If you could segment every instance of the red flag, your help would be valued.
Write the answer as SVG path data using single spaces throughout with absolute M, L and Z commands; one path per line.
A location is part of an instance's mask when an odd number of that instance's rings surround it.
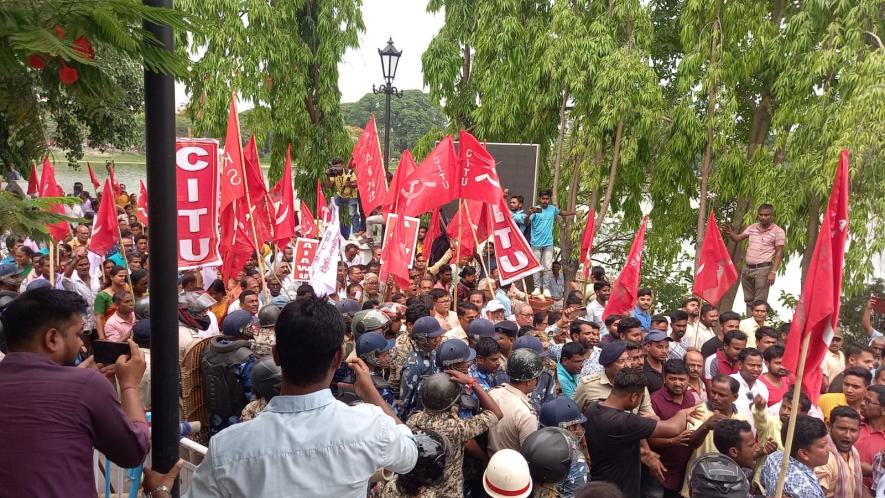
M 322 184 L 319 178 L 317 180 L 316 212 L 320 217 L 323 222 L 328 222 L 330 213 L 326 199 L 322 188 Z
M 581 243 L 581 248 L 580 261 L 583 265 L 583 278 L 586 280 L 589 276 L 591 263 L 590 258 L 592 254 L 592 249 L 595 230 L 595 219 L 596 215 L 595 208 L 591 208 L 588 214 L 585 228 L 582 234 Z
M 387 195 L 387 188 L 385 168 L 379 145 L 374 116 L 373 115 L 353 149 L 352 160 L 355 164 L 355 169 L 361 205 L 367 217 L 373 210 L 383 204 Z
M 94 189 L 99 190 L 98 189 L 101 185 L 100 181 L 98 180 L 97 176 L 90 163 L 87 160 L 87 167 L 90 178 L 90 180 L 94 188 Z
M 148 225 L 148 215 L 147 192 L 144 182 L 140 180 L 140 190 L 137 209 L 136 216 L 141 223 L 146 226 Z
M 281 249 L 290 243 L 295 234 L 294 199 L 292 180 L 291 155 L 291 144 L 287 149 L 284 171 L 280 180 L 274 188 L 280 195 L 280 204 L 276 210 L 276 214 L 274 234 L 274 241 Z
M 232 94 L 229 110 L 229 115 L 226 134 L 221 179 L 219 212 L 223 212 L 231 204 L 236 200 L 245 195 L 243 176 L 243 152 L 240 140 L 240 130 L 236 106 L 236 94 Z M 232 241 L 231 237 L 225 238 L 223 233 L 221 238 L 223 245 L 225 240 Z
M 39 197 L 58 197 L 62 195 L 61 188 L 57 185 L 53 167 L 47 156 L 45 156 L 43 166 L 41 179 L 39 183 L 40 188 Z M 53 239 L 60 242 L 66 238 L 71 232 L 70 225 L 64 221 L 59 221 L 47 227 L 50 234 Z M 54 204 L 49 207 L 49 211 L 56 214 L 65 215 L 65 210 L 62 204 Z
M 625 314 L 635 307 L 638 297 L 642 255 L 647 222 L 647 217 L 643 217 L 642 223 L 634 239 L 624 267 L 612 286 L 612 291 L 603 313 L 603 320 L 611 314 Z
M 433 243 L 439 236 L 442 232 L 440 218 L 440 213 L 439 209 L 434 209 L 422 244 L 422 253 L 427 260 L 430 256 Z
M 38 195 L 40 192 L 40 185 L 37 174 L 36 166 L 32 163 L 29 176 L 27 191 L 27 195 Z
M 501 284 L 505 285 L 537 272 L 542 268 L 538 260 L 534 256 L 529 244 L 511 216 L 507 203 L 502 195 L 495 204 L 488 204 L 488 217 L 491 231 L 494 236 L 495 250 L 495 256 Z
M 252 135 L 243 155 L 244 162 L 246 185 L 249 195 L 248 199 L 251 203 L 250 210 L 251 217 L 254 222 L 256 239 L 255 244 L 260 247 L 265 242 L 274 240 L 273 217 L 274 212 L 271 208 L 267 189 L 261 168 L 256 143 Z M 247 229 L 251 234 L 252 227 L 247 225 Z M 243 196 L 242 201 L 248 200 Z M 243 202 L 243 206 L 248 203 Z
M 401 189 L 407 179 L 415 170 L 417 166 L 409 150 L 405 149 L 402 154 L 396 171 L 394 172 L 392 181 L 389 187 L 383 210 L 383 214 L 399 212 L 399 208 L 405 203 L 405 199 L 401 196 Z
M 838 323 L 848 219 L 848 188 L 849 184 L 848 151 L 842 149 L 831 193 L 797 307 L 794 314 L 784 356 L 784 367 L 797 373 L 801 346 L 804 338 L 810 335 L 809 344 L 802 381 L 802 389 L 815 404 L 818 400 L 821 384 L 821 365 Z
M 319 234 L 319 230 L 314 217 L 305 201 L 302 200 L 299 219 L 300 222 L 299 227 L 302 237 L 307 238 L 316 238 Z
M 119 237 L 117 212 L 113 194 L 113 186 L 109 177 L 105 182 L 98 211 L 93 221 L 92 233 L 88 248 L 92 252 L 103 258 L 110 249 L 117 241 Z
M 457 174 L 457 161 L 451 136 L 446 136 L 425 158 L 400 189 L 402 195 L 405 200 L 405 206 L 400 205 L 400 213 L 409 216 L 417 216 L 448 203 L 458 197 Z
M 719 229 L 713 212 L 711 211 L 707 224 L 707 228 L 704 239 L 692 291 L 693 295 L 705 300 L 713 305 L 717 305 L 726 292 L 738 279 L 738 274 L 733 264 Z
M 406 242 L 404 223 L 401 218 L 398 222 L 394 223 L 391 237 L 384 245 L 382 252 L 381 258 L 383 262 L 379 277 L 382 282 L 387 282 L 388 275 L 393 276 L 395 284 L 401 289 L 408 289 L 410 284 L 409 273 L 409 267 L 412 261 L 412 256 L 410 253 L 412 246 Z
M 111 184 L 113 188 L 114 197 L 118 196 L 122 193 L 122 189 L 119 184 L 116 177 L 112 164 L 108 163 L 107 166 L 108 174 L 111 181 Z
M 489 234 L 488 223 L 484 202 L 473 200 L 467 200 L 462 202 L 457 213 L 447 227 L 447 234 L 458 246 L 458 262 L 471 257 L 476 249 L 477 243 L 486 240 Z M 476 235 L 476 241 L 474 237 L 474 231 Z
M 458 165 L 460 177 L 460 197 L 464 199 L 472 199 L 489 203 L 496 203 L 498 196 L 503 196 L 499 179 L 495 165 L 495 160 L 483 145 L 472 135 L 464 130 L 461 130 L 459 136 L 459 152 Z
M 229 220 L 232 224 L 231 230 L 232 234 L 228 252 L 222 254 L 222 263 L 221 272 L 225 279 L 230 279 L 236 276 L 237 273 L 242 270 L 252 254 L 257 252 L 255 246 L 252 241 L 251 230 L 247 217 L 245 215 L 247 209 L 234 209 L 232 205 L 226 211 L 227 215 L 234 219 Z M 243 199 L 242 204 L 246 204 Z

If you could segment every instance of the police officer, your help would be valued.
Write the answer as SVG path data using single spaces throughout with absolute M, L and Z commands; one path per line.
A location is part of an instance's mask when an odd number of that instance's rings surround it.
M 422 488 L 436 484 L 441 480 L 447 463 L 448 443 L 442 435 L 432 430 L 418 430 L 413 432 L 413 437 L 417 444 L 418 450 L 418 458 L 414 468 L 406 474 L 399 475 L 394 479 L 388 481 L 381 493 L 381 498 L 390 498 L 402 496 L 416 496 Z
M 253 392 L 256 396 L 256 399 L 247 404 L 243 410 L 241 416 L 241 421 L 246 421 L 255 418 L 267 405 L 269 401 L 280 393 L 281 383 L 281 369 L 275 362 L 271 356 L 265 356 L 257 361 L 253 366 L 252 371 L 252 386 Z
M 406 308 L 404 315 L 405 332 L 401 333 L 395 340 L 395 346 L 391 356 L 391 365 L 388 379 L 394 392 L 398 397 L 400 393 L 401 373 L 410 353 L 414 350 L 414 345 L 412 339 L 412 330 L 416 321 L 422 317 L 429 316 L 429 312 L 426 306 L 422 304 L 413 304 Z
M 475 378 L 487 390 L 498 386 L 508 381 L 506 374 L 501 365 L 502 354 L 492 322 L 485 319 L 476 319 L 469 324 L 467 332 L 469 344 L 476 350 L 477 356 L 475 361 L 467 373 Z
M 258 329 L 251 341 L 253 351 L 260 357 L 271 355 L 272 349 L 276 342 L 275 333 L 275 327 L 277 319 L 282 310 L 274 304 L 264 305 L 259 311 L 258 316 Z
M 439 371 L 443 371 L 451 369 L 467 374 L 476 356 L 476 352 L 471 348 L 462 340 L 448 340 L 439 345 L 436 351 L 436 363 Z M 468 418 L 478 413 L 479 409 L 478 399 L 474 393 L 467 393 L 461 397 L 459 415 L 463 418 Z
M 415 410 L 420 409 L 418 395 L 421 382 L 424 378 L 439 372 L 435 357 L 435 350 L 440 343 L 444 331 L 438 321 L 434 317 L 426 316 L 418 319 L 412 327 L 413 350 L 409 355 L 401 371 L 400 399 L 401 411 L 401 419 L 406 420 Z
M 538 377 L 538 381 L 534 390 L 529 394 L 529 398 L 536 412 L 538 412 L 545 402 L 556 397 L 557 391 L 557 378 L 555 374 L 555 364 L 551 365 L 541 342 L 537 337 L 525 335 L 516 339 L 512 346 L 514 351 L 525 348 L 531 349 L 537 353 L 541 357 L 545 367 Z
M 504 415 L 503 421 L 489 431 L 489 440 L 488 451 L 490 455 L 502 449 L 510 449 L 520 452 L 522 444 L 529 435 L 538 429 L 538 419 L 537 412 L 530 401 L 528 395 L 533 392 L 538 384 L 538 378 L 545 369 L 541 356 L 534 350 L 530 348 L 522 348 L 513 351 L 507 366 L 507 374 L 511 381 L 491 390 L 489 394 L 498 404 Z
M 569 432 L 557 427 L 545 427 L 528 436 L 522 446 L 522 453 L 527 461 L 534 486 L 533 497 L 542 498 L 558 498 L 567 496 L 557 491 L 557 483 L 563 480 L 567 477 L 576 452 L 573 438 Z
M 367 332 L 359 336 L 356 343 L 356 355 L 365 362 L 370 371 L 374 385 L 383 399 L 389 404 L 395 413 L 397 410 L 393 392 L 389 384 L 384 378 L 382 371 L 389 367 L 390 355 L 390 351 L 394 345 L 394 341 L 387 339 L 378 332 Z
M 374 309 L 358 311 L 354 313 L 350 323 L 351 340 L 346 340 L 344 345 L 345 351 L 345 360 L 351 356 L 354 352 L 355 347 L 360 336 L 369 332 L 375 332 L 379 333 L 383 336 L 386 329 L 390 321 L 386 315 Z M 344 360 L 333 377 L 333 386 L 336 386 L 339 382 L 350 383 L 354 383 L 354 376 Z
M 584 442 L 584 423 L 586 419 L 572 399 L 565 397 L 557 397 L 546 402 L 541 408 L 539 415 L 540 427 L 557 427 L 568 431 L 578 449 L 568 473 L 567 477 L 556 484 L 556 489 L 563 497 L 572 497 L 587 483 L 589 475 L 589 467 L 583 450 Z
M 474 380 L 461 371 L 448 369 L 445 373 L 438 373 L 431 375 L 424 380 L 420 395 L 423 408 L 415 413 L 406 423 L 413 430 L 434 430 L 447 440 L 449 453 L 445 464 L 444 477 L 438 482 L 429 487 L 422 496 L 463 496 L 464 488 L 463 467 L 464 443 L 487 431 L 497 423 L 502 414 L 496 403 Z M 464 419 L 459 417 L 459 400 L 463 399 L 465 389 L 471 390 L 476 394 L 482 409 L 478 415 Z M 427 317 L 435 322 L 439 325 L 435 318 Z
M 235 310 L 226 317 L 223 326 L 223 335 L 213 337 L 201 355 L 201 369 L 206 403 L 210 418 L 209 428 L 211 436 L 223 429 L 241 421 L 240 417 L 245 406 L 255 398 L 252 392 L 252 369 L 257 358 L 250 348 L 251 344 L 246 338 L 251 336 L 255 321 L 247 310 Z

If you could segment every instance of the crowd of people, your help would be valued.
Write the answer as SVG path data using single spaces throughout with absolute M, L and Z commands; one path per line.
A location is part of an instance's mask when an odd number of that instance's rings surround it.
M 428 240 L 422 227 L 407 289 L 381 280 L 380 254 L 357 203 L 348 201 L 350 221 L 337 270 L 338 293 L 318 297 L 309 284 L 293 279 L 293 247 L 261 249 L 227 282 L 209 267 L 179 273 L 179 358 L 182 378 L 198 379 L 206 406 L 182 390 L 182 419 L 203 409 L 208 450 L 190 482 L 189 497 L 327 496 L 370 497 L 728 497 L 773 496 L 783 460 L 787 460 L 784 496 L 858 498 L 885 493 L 882 453 L 885 448 L 885 336 L 874 329 L 872 299 L 861 318 L 870 340 L 845 342 L 838 330 L 821 367 L 824 380 L 820 393 L 800 392 L 790 455 L 783 455 L 794 398 L 795 374 L 782 366 L 789 324 L 772 324 L 766 295 L 779 267 L 784 240 L 769 204 L 759 207 L 759 221 L 732 239 L 749 239 L 747 267 L 741 273 L 748 307 L 744 316 L 686 296 L 678 309 L 659 310 L 654 288 L 640 288 L 635 309 L 623 314 L 603 314 L 613 286 L 603 267 L 592 267 L 590 281 L 566 281 L 553 247 L 554 218 L 574 214 L 557 210 L 546 191 L 526 214 L 520 196 L 510 198 L 511 213 L 544 265 L 543 281 L 551 302 L 540 307 L 524 284 L 499 285 L 491 246 L 465 260 L 453 260 L 448 239 Z M 119 195 L 120 241 L 97 263 L 88 255 L 90 225 L 73 225 L 70 239 L 52 249 L 6 232 L 0 262 L 0 441 L 0 496 L 96 496 L 92 448 L 124 468 L 140 465 L 149 450 L 150 373 L 149 244 L 132 196 Z M 180 466 L 165 475 L 147 469 L 143 486 L 149 497 L 166 497 Z M 128 343 L 128 350 L 106 364 L 92 356 L 106 342 Z M 340 194 L 351 201 L 356 195 L 345 171 L 336 174 Z

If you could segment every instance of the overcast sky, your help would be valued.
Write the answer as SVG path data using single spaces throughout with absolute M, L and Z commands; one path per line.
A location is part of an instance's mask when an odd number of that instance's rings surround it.
M 421 0 L 363 0 L 362 13 L 366 30 L 359 34 L 359 48 L 348 50 L 339 66 L 339 85 L 342 95 L 342 102 L 353 102 L 372 90 L 372 86 L 382 84 L 382 74 L 378 49 L 385 47 L 388 39 L 392 37 L 396 48 L 403 52 L 393 85 L 402 90 L 423 88 L 423 81 L 421 69 L 421 55 L 443 23 L 443 14 L 430 14 L 426 12 L 427 1 Z M 176 84 L 176 101 L 178 107 L 189 100 L 182 84 Z M 241 109 L 249 107 L 244 105 Z

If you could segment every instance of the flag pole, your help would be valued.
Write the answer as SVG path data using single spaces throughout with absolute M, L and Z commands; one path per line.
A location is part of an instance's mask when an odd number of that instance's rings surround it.
M 798 363 L 798 369 L 796 379 L 793 388 L 793 396 L 791 402 L 791 411 L 787 429 L 784 451 L 778 479 L 774 494 L 774 498 L 782 498 L 783 494 L 786 474 L 793 445 L 793 439 L 796 421 L 798 415 L 802 381 L 804 375 L 806 359 L 810 343 L 811 333 L 807 333 L 804 338 L 801 347 Z
M 135 300 L 134 290 L 132 285 L 131 276 L 131 270 L 128 262 L 128 258 L 126 254 L 125 248 L 122 244 L 122 234 L 118 223 L 117 225 L 118 239 L 118 243 L 120 250 L 120 254 L 122 255 L 127 271 L 126 276 L 129 287 L 129 291 L 133 299 L 133 304 Z M 113 185 L 112 188 L 113 191 Z
M 50 283 L 54 289 L 55 286 L 55 261 L 56 253 L 55 249 L 56 244 L 54 240 L 51 239 L 48 246 L 50 263 Z
M 466 201 L 463 205 L 468 218 L 468 222 L 474 243 L 477 248 L 479 244 L 478 239 L 475 228 L 472 224 L 471 219 L 471 215 Z M 481 267 L 483 271 L 488 278 L 489 272 L 487 266 L 480 256 L 479 258 Z M 493 283 L 489 276 L 490 284 L 490 290 L 494 296 L 495 290 L 493 287 Z M 488 245 L 486 245 L 486 249 L 488 249 Z

